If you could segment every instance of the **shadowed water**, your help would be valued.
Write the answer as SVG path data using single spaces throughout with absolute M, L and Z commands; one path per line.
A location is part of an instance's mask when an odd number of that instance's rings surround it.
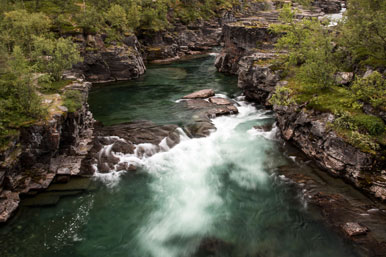
M 216 131 L 206 138 L 190 139 L 181 130 L 181 143 L 169 150 L 144 159 L 139 172 L 109 177 L 114 183 L 96 178 L 94 182 L 94 190 L 79 196 L 63 198 L 56 206 L 41 208 L 23 207 L 18 216 L 0 230 L 1 256 L 82 257 L 163 257 L 206 256 L 265 257 L 334 257 L 355 256 L 340 238 L 323 225 L 305 206 L 297 191 L 274 175 L 277 168 L 290 162 L 279 149 L 280 144 L 276 139 L 276 129 L 266 132 L 254 130 L 253 126 L 273 123 L 272 113 L 255 107 L 245 102 L 239 96 L 238 101 L 239 115 L 215 118 Z M 190 115 L 175 103 L 181 96 L 203 88 L 213 88 L 219 93 L 234 97 L 238 94 L 235 79 L 214 72 L 212 56 L 163 66 L 152 66 L 141 80 L 95 87 L 91 93 L 89 103 L 96 118 L 106 124 L 112 124 L 140 119 L 146 119 L 163 124 L 170 123 L 183 124 Z M 203 242 L 217 242 L 210 247 L 203 247 Z

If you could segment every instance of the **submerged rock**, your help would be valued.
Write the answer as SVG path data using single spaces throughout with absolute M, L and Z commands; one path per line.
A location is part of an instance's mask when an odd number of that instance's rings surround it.
M 230 256 L 229 254 L 235 246 L 230 243 L 225 241 L 217 238 L 204 238 L 200 243 L 200 244 L 196 252 L 193 256 L 219 256 L 217 257 L 224 256 Z
M 368 232 L 368 228 L 359 224 L 355 222 L 348 222 L 342 226 L 342 228 L 347 235 L 351 237 L 354 236 L 363 235 L 367 233 Z

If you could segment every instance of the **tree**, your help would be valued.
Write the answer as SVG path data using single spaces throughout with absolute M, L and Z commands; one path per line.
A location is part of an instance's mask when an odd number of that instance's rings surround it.
M 10 56 L 7 63 L 6 73 L 1 76 L 0 81 L 0 94 L 1 98 L 0 105 L 1 114 L 0 119 L 3 124 L 11 121 L 6 117 L 12 117 L 12 119 L 17 120 L 21 114 L 25 119 L 38 118 L 43 115 L 43 111 L 41 107 L 41 99 L 37 94 L 33 84 L 32 75 L 32 68 L 28 61 L 25 57 L 22 50 L 19 46 L 16 46 L 13 52 Z
M 97 9 L 92 6 L 89 7 L 84 9 L 74 16 L 75 21 L 78 27 L 82 29 L 84 34 L 94 34 L 100 31 L 103 26 L 104 21 L 103 17 L 99 12 Z
M 80 54 L 75 43 L 74 43 L 69 39 L 61 38 L 57 39 L 49 39 L 41 37 L 35 37 L 33 43 L 34 47 L 34 51 L 33 55 L 35 59 L 38 66 L 39 71 L 48 73 L 52 76 L 55 81 L 60 80 L 63 70 L 71 68 L 73 64 L 82 61 Z
M 110 27 L 111 27 L 117 31 L 120 32 L 126 31 L 128 28 L 128 23 L 127 16 L 126 12 L 122 6 L 115 4 L 114 3 L 104 15 L 106 21 Z
M 299 68 L 297 75 L 299 79 L 305 82 L 314 84 L 321 88 L 326 88 L 334 84 L 334 76 L 337 69 L 336 59 L 338 54 L 334 51 L 334 46 L 333 38 L 326 27 L 317 19 L 304 19 L 298 22 L 295 18 L 295 12 L 290 5 L 285 5 L 280 13 L 280 20 L 283 24 L 274 25 L 271 27 L 273 32 L 282 35 L 278 40 L 276 45 L 278 48 L 287 50 L 289 54 L 285 55 L 286 61 L 289 66 L 298 66 Z
M 347 2 L 348 6 L 344 21 L 341 24 L 342 34 L 340 44 L 344 45 L 352 54 L 354 63 L 368 64 L 378 66 L 386 66 L 386 1 L 382 0 L 351 0 Z
M 47 33 L 51 25 L 51 21 L 50 18 L 42 13 L 29 13 L 23 9 L 12 11 L 4 13 L 4 18 L 1 25 L 0 39 L 10 52 L 12 51 L 13 47 L 17 45 L 28 52 L 32 52 L 32 47 L 31 43 L 34 36 L 40 36 Z

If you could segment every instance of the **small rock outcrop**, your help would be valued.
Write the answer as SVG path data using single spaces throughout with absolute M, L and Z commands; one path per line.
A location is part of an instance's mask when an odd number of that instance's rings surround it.
M 275 72 L 272 68 L 273 65 L 269 63 L 278 55 L 271 53 L 256 53 L 249 56 L 244 57 L 239 61 L 238 80 L 238 87 L 243 90 L 244 96 L 245 94 L 247 100 L 259 103 L 267 106 L 271 105 L 267 101 L 270 97 L 270 96 L 274 91 L 276 86 L 280 79 L 279 71 Z
M 270 51 L 277 36 L 270 32 L 268 25 L 268 21 L 271 19 L 277 19 L 277 13 L 272 11 L 272 14 L 264 14 L 261 19 L 259 18 L 248 20 L 248 19 L 223 25 L 223 31 L 224 49 L 217 57 L 215 63 L 216 68 L 220 72 L 233 74 L 237 74 L 239 69 L 239 62 L 242 57 L 255 53 L 258 48 L 265 51 Z
M 78 35 L 76 41 L 81 45 L 84 58 L 84 62 L 76 66 L 77 69 L 80 69 L 88 81 L 98 83 L 115 81 L 126 80 L 137 78 L 144 73 L 146 69 L 140 50 L 141 47 L 136 37 L 132 36 L 124 38 L 122 44 L 106 45 L 100 35 L 89 35 L 86 37 L 83 35 Z

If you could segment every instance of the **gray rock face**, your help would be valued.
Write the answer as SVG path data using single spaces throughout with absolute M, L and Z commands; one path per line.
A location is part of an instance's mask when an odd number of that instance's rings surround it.
M 161 63 L 165 61 L 170 61 L 178 59 L 185 56 L 203 53 L 209 51 L 213 47 L 219 45 L 220 41 L 221 29 L 219 21 L 215 20 L 210 21 L 200 21 L 187 25 L 178 22 L 174 23 L 174 27 L 166 31 L 149 34 L 145 33 L 138 38 L 145 48 L 145 59 L 150 62 L 157 63 Z
M 93 82 L 103 82 L 125 80 L 136 78 L 143 74 L 146 70 L 142 56 L 139 51 L 140 45 L 136 37 L 134 36 L 126 37 L 123 41 L 124 45 L 114 45 L 106 46 L 103 41 L 100 35 L 92 36 L 94 35 L 90 35 L 85 38 L 80 37 L 79 40 L 83 48 L 84 62 L 75 67 L 79 69 L 83 72 L 87 80 Z
M 65 88 L 65 90 L 77 90 L 81 93 L 83 101 L 81 108 L 74 113 L 60 112 L 52 112 L 51 119 L 31 126 L 22 128 L 19 136 L 14 138 L 11 142 L 8 148 L 4 151 L 0 152 L 0 185 L 0 222 L 5 222 L 17 208 L 19 203 L 19 195 L 44 190 L 56 179 L 60 177 L 67 177 L 75 175 L 82 175 L 81 168 L 81 164 L 91 146 L 90 144 L 93 131 L 93 125 L 94 121 L 92 115 L 88 110 L 87 98 L 89 89 L 91 84 L 87 82 L 75 82 Z
M 326 113 L 320 113 L 297 106 L 275 106 L 274 109 L 276 113 L 277 123 L 285 140 L 290 141 L 309 157 L 316 161 L 318 165 L 326 170 L 332 175 L 343 178 L 358 188 L 382 200 L 386 200 L 386 172 L 381 172 L 382 168 L 386 164 L 376 156 L 363 152 L 359 149 L 354 147 L 346 142 L 327 126 L 334 118 L 332 114 Z
M 279 76 L 278 72 L 272 71 L 270 64 L 259 64 L 260 61 L 265 62 L 276 57 L 276 55 L 272 53 L 255 53 L 255 54 L 241 58 L 239 63 L 238 80 L 238 87 L 242 89 L 245 95 L 247 100 L 255 102 L 262 103 L 268 106 L 270 105 L 267 100 L 269 99 L 269 95 L 274 91 L 277 84 L 279 80 Z
M 215 64 L 216 67 L 219 72 L 234 74 L 238 74 L 239 64 L 242 57 L 252 54 L 258 48 L 266 49 L 271 47 L 277 36 L 270 32 L 268 27 L 268 23 L 262 23 L 259 21 L 241 21 L 236 23 L 224 24 L 223 29 L 224 49 L 216 59 Z

